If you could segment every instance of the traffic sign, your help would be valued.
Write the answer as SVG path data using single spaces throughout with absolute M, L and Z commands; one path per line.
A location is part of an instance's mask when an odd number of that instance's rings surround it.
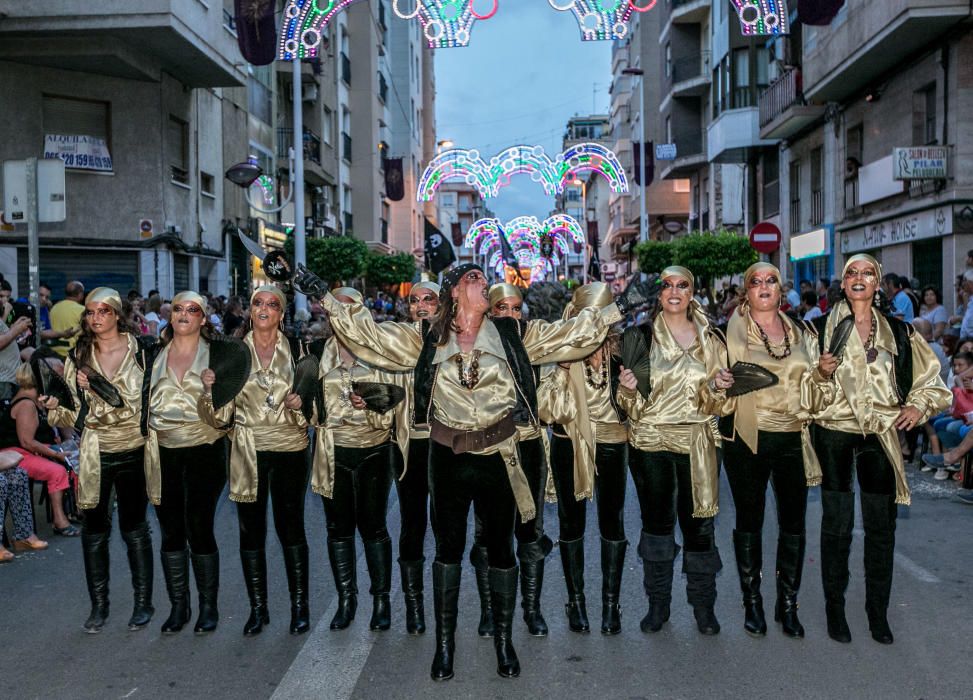
M 777 226 L 769 222 L 761 222 L 754 226 L 751 231 L 749 237 L 751 247 L 760 253 L 769 254 L 778 250 L 781 242 L 781 231 Z

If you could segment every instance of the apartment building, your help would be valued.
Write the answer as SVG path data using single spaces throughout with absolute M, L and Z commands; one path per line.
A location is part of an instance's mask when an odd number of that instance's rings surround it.
M 608 228 L 611 191 L 606 180 L 595 173 L 581 173 L 577 179 L 565 183 L 564 191 L 556 197 L 554 212 L 563 212 L 579 222 L 588 239 L 588 245 L 600 248 L 602 237 Z M 614 146 L 612 139 L 612 123 L 609 115 L 576 115 L 568 120 L 562 142 L 562 152 L 578 144 L 589 142 L 598 143 L 610 149 Z M 585 273 L 585 255 L 583 250 L 575 253 L 573 248 L 567 259 L 567 270 L 559 270 L 559 275 L 582 280 Z M 613 277 L 612 271 L 607 276 Z
M 865 251 L 880 259 L 885 270 L 906 275 L 944 291 L 944 303 L 952 309 L 954 277 L 965 269 L 966 252 L 973 247 L 973 170 L 966 155 L 973 147 L 969 123 L 973 54 L 969 2 L 957 0 L 890 0 L 882 3 L 848 0 L 828 27 L 794 26 L 790 38 L 775 43 L 774 79 L 760 99 L 761 136 L 779 140 L 778 184 L 785 255 L 792 275 L 799 280 L 838 276 L 847 256 Z M 774 189 L 774 183 L 765 176 L 760 187 L 765 192 Z

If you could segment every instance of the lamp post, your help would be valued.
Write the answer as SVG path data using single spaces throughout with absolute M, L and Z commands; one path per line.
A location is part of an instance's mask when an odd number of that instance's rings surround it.
M 303 64 L 296 55 L 292 63 L 292 102 L 294 143 L 290 153 L 292 160 L 293 185 L 295 221 L 294 236 L 294 261 L 295 269 L 306 264 L 306 237 L 304 212 L 303 119 L 302 82 L 301 73 Z M 295 299 L 295 311 L 308 310 L 307 297 L 303 294 L 296 294 Z
M 586 182 L 576 177 L 571 184 L 581 187 L 582 201 L 582 220 L 584 227 L 583 231 L 585 238 L 585 242 L 583 248 L 583 284 L 588 284 L 588 271 L 590 256 L 590 243 L 587 236 L 587 217 L 586 194 Z
M 644 71 L 639 68 L 629 68 L 623 70 L 622 75 L 639 76 L 639 116 L 641 136 L 640 141 L 640 167 L 642 172 L 638 174 L 639 185 L 641 189 L 640 196 L 640 241 L 644 242 L 648 240 L 647 206 L 646 197 L 646 184 L 644 180 L 646 157 L 645 149 L 646 139 L 645 114 L 644 87 Z

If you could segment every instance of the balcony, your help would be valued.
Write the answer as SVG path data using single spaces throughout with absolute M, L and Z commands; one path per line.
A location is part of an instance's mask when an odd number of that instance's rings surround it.
M 761 93 L 758 101 L 760 118 L 760 137 L 764 139 L 787 139 L 824 116 L 827 107 L 806 104 L 802 87 L 802 76 L 800 68 L 790 68 Z
M 189 87 L 238 87 L 246 83 L 236 39 L 224 26 L 224 14 L 217 8 L 181 0 L 157 0 L 135 3 L 93 3 L 86 0 L 61 0 L 57 2 L 25 2 L 21 0 L 0 0 L 0 60 L 144 81 L 159 82 L 164 71 Z
M 893 69 L 907 57 L 923 47 L 933 45 L 936 40 L 969 15 L 970 7 L 968 0 L 884 0 L 880 2 L 848 3 L 844 21 L 825 27 L 805 30 L 804 79 L 807 100 L 818 103 L 843 101 L 867 88 L 871 82 Z
M 708 93 L 711 80 L 710 75 L 710 51 L 704 51 L 697 54 L 674 60 L 672 66 L 672 83 L 671 90 L 672 96 L 676 98 L 691 97 L 701 97 Z
M 707 128 L 707 159 L 712 162 L 723 163 L 746 163 L 752 154 L 753 149 L 763 147 L 776 145 L 775 141 L 761 139 L 759 124 L 759 110 L 756 106 L 737 109 L 733 109 L 722 112 Z
M 670 21 L 674 24 L 700 24 L 704 22 L 709 15 L 711 2 L 708 0 L 671 0 Z
M 315 185 L 322 185 L 327 183 L 331 180 L 326 175 L 322 167 L 322 141 L 312 130 L 305 128 L 303 132 L 303 155 L 305 170 L 305 175 L 308 182 Z M 293 145 L 293 128 L 277 128 L 277 159 L 287 159 L 289 150 Z
M 668 161 L 655 161 L 659 179 L 683 179 L 691 176 L 707 163 L 706 150 L 703 143 L 702 132 L 697 132 L 674 138 L 677 154 L 676 160 Z

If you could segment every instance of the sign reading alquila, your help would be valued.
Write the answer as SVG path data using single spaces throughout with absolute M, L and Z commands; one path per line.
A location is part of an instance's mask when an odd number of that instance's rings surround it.
M 893 179 L 898 180 L 923 179 L 944 179 L 948 177 L 948 151 L 946 147 L 929 146 L 925 147 L 895 148 L 893 156 Z
M 66 168 L 103 172 L 113 172 L 113 163 L 105 140 L 91 136 L 76 135 L 45 134 L 44 158 L 57 158 L 63 160 Z

